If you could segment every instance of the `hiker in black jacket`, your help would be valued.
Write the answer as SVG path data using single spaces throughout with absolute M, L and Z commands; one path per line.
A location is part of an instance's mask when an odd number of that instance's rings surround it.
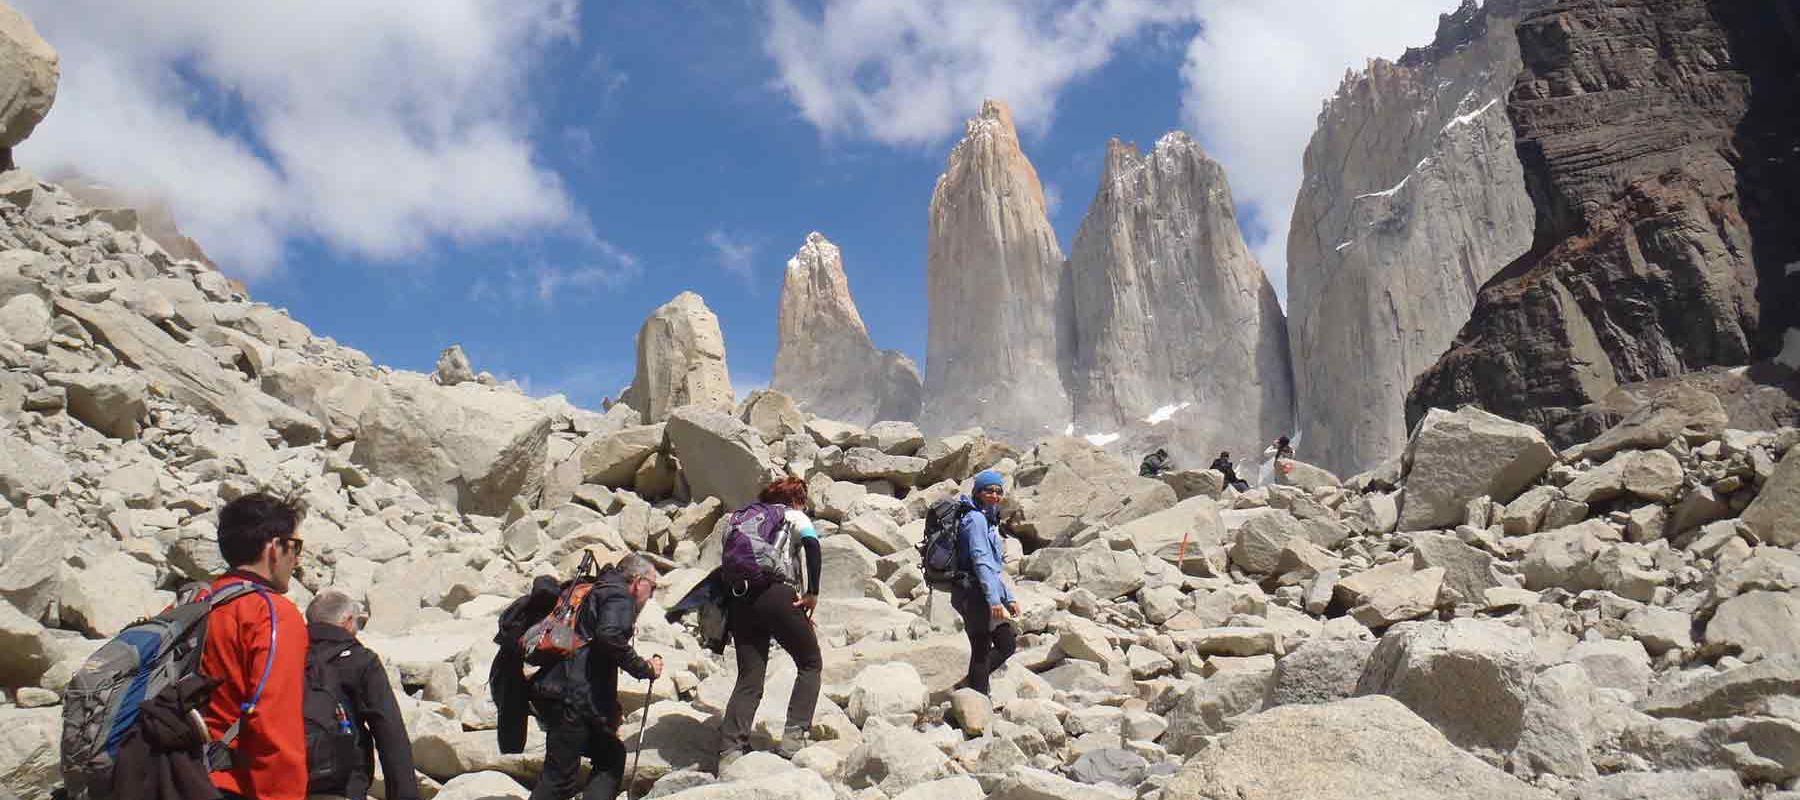
M 327 665 L 337 685 L 337 696 L 348 708 L 363 758 L 359 769 L 353 770 L 345 786 L 308 786 L 308 795 L 340 796 L 352 800 L 365 800 L 374 775 L 374 751 L 379 751 L 387 800 L 418 800 L 420 794 L 408 736 L 401 711 L 380 658 L 358 641 L 355 635 L 367 618 L 357 601 L 340 590 L 326 589 L 311 602 L 306 611 L 311 647 L 308 658 Z
M 540 777 L 530 796 L 532 800 L 567 800 L 577 794 L 581 756 L 586 755 L 591 762 L 590 780 L 580 795 L 586 800 L 613 800 L 624 778 L 625 748 L 616 731 L 623 717 L 617 700 L 619 669 L 640 680 L 661 676 L 663 665 L 660 656 L 646 660 L 633 649 L 632 640 L 637 615 L 654 591 L 658 577 L 655 567 L 644 557 L 634 554 L 601 571 L 595 584 L 587 594 L 576 617 L 576 629 L 588 643 L 563 660 L 542 669 L 532 677 L 531 692 L 539 721 L 547 733 L 546 753 Z

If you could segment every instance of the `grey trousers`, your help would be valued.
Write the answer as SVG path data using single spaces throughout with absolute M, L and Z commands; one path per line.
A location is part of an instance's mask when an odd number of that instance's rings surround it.
M 736 650 L 737 680 L 721 724 L 721 752 L 747 751 L 756 713 L 762 699 L 771 640 L 780 645 L 795 661 L 799 672 L 788 705 L 785 732 L 810 730 L 821 686 L 822 656 L 812 621 L 800 610 L 792 606 L 798 595 L 790 585 L 777 584 L 752 597 L 733 600 L 730 606 L 728 623 Z

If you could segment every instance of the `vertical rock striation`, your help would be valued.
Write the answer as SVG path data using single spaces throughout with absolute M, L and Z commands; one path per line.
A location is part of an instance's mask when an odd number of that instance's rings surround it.
M 1183 132 L 1164 135 L 1147 158 L 1131 145 L 1111 141 L 1099 189 L 1073 243 L 1070 273 L 1077 335 L 1069 386 L 1078 428 L 1107 433 L 1141 425 L 1161 409 L 1179 408 L 1156 438 L 1171 445 L 1179 458 L 1191 461 L 1227 448 L 1241 454 L 1259 450 L 1264 441 L 1292 430 L 1293 395 L 1284 320 L 1274 290 L 1242 240 L 1224 170 Z
M 917 420 L 922 400 L 921 379 L 912 361 L 897 351 L 878 351 L 873 344 L 850 293 L 839 249 L 821 234 L 814 231 L 787 265 L 779 314 L 778 347 L 771 387 L 794 398 L 808 411 L 830 419 L 864 426 L 879 420 Z
M 717 317 L 697 293 L 684 292 L 658 309 L 641 326 L 636 343 L 636 371 L 634 381 L 624 394 L 623 401 L 640 414 L 645 425 L 666 421 L 675 408 L 690 405 L 708 406 L 729 413 L 735 403 L 725 356 L 725 348 Z
M 1063 429 L 1071 419 L 1071 404 L 1060 373 L 1072 348 L 1071 313 L 1062 287 L 1068 270 L 1048 219 L 1042 188 L 1035 170 L 1023 154 L 1008 108 L 991 99 L 967 125 L 965 138 L 951 151 L 930 203 L 927 277 L 929 309 L 927 376 L 921 423 L 928 432 L 942 433 L 980 424 L 1006 438 L 1027 442 Z
M 1343 474 L 1357 472 L 1398 454 L 1406 443 L 1405 399 L 1416 377 L 1436 362 L 1468 319 L 1480 286 L 1531 245 L 1533 216 L 1504 99 L 1521 67 L 1515 28 L 1519 0 L 1490 0 L 1482 8 L 1467 0 L 1460 10 L 1441 18 L 1437 37 L 1429 47 L 1408 51 L 1397 63 L 1376 59 L 1362 72 L 1348 77 L 1325 107 L 1305 156 L 1305 178 L 1297 200 L 1288 245 L 1289 330 L 1292 344 L 1302 456 Z
M 1530 0 L 1523 6 L 1518 35 L 1524 67 L 1508 103 L 1537 220 L 1533 247 L 1482 289 L 1470 321 L 1441 360 L 1419 378 L 1408 400 L 1409 419 L 1429 408 L 1474 402 L 1498 414 L 1539 425 L 1564 445 L 1602 422 L 1583 410 L 1621 384 L 1678 375 L 1711 365 L 1741 364 L 1778 352 L 1781 335 L 1800 315 L 1794 300 L 1794 249 L 1792 183 L 1780 188 L 1779 177 L 1794 175 L 1794 53 L 1800 40 L 1791 3 L 1709 3 L 1702 0 L 1616 0 L 1603 4 L 1565 0 Z

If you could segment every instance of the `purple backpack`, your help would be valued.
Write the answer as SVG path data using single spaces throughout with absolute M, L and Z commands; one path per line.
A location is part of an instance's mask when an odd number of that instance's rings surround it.
M 797 544 L 789 534 L 785 521 L 786 507 L 782 505 L 756 502 L 730 514 L 723 545 L 721 570 L 726 586 L 734 596 L 782 582 L 797 584 L 800 572 L 794 551 Z

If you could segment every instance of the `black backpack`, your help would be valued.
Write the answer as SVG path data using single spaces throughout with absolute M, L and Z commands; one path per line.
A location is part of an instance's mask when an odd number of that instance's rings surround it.
M 359 746 L 357 727 L 350 711 L 352 705 L 338 693 L 339 681 L 335 666 L 352 653 L 352 645 L 340 647 L 313 648 L 309 651 L 305 671 L 305 692 L 303 700 L 303 713 L 308 769 L 308 794 L 335 793 L 343 791 L 355 771 L 363 766 L 363 755 Z
M 927 585 L 931 590 L 948 592 L 969 585 L 969 571 L 964 565 L 966 559 L 959 545 L 959 522 L 963 513 L 970 509 L 958 497 L 934 503 L 927 509 L 925 534 L 918 548 L 921 568 Z

